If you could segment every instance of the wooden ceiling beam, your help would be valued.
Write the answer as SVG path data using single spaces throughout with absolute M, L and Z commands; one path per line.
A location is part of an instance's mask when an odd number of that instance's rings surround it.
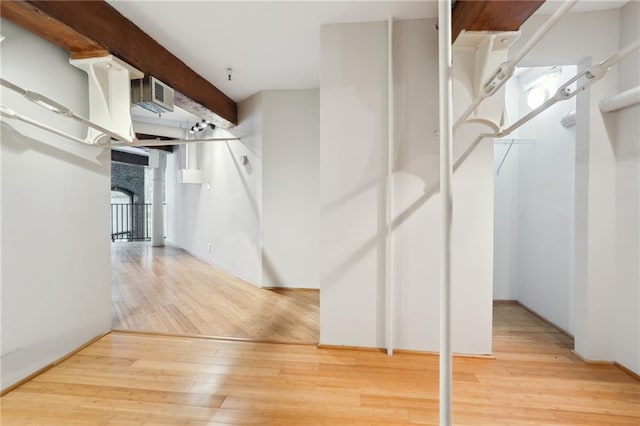
M 226 128 L 237 124 L 237 104 L 217 88 L 203 78 L 122 15 L 105 1 L 0 1 L 0 15 L 33 33 L 67 50 L 76 58 L 81 57 L 101 56 L 112 54 L 148 75 L 153 76 L 172 87 L 176 91 L 175 102 L 179 107 Z
M 36 35 L 65 49 L 73 55 L 78 54 L 98 56 L 104 56 L 108 55 L 108 51 L 104 46 L 85 36 L 79 33 L 70 27 L 51 17 L 43 13 L 37 8 L 22 1 L 2 1 L 0 4 L 0 16 L 28 30 Z
M 543 4 L 545 0 L 457 0 L 452 11 L 452 42 L 455 40 L 462 30 L 471 31 L 517 31 L 526 20 Z

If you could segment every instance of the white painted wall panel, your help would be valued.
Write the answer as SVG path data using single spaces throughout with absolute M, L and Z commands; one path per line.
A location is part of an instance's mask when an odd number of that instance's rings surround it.
M 258 94 L 240 102 L 238 111 L 240 124 L 232 131 L 241 141 L 206 143 L 189 146 L 198 150 L 198 166 L 203 172 L 203 184 L 180 184 L 177 179 L 177 171 L 180 167 L 180 156 L 177 152 L 170 156 L 167 177 L 167 206 L 169 222 L 168 241 L 174 243 L 200 258 L 221 268 L 236 276 L 256 285 L 260 285 L 261 277 L 262 139 L 262 95 Z M 246 155 L 249 161 L 246 165 L 242 164 L 241 157 Z
M 387 132 L 386 109 L 387 96 L 386 81 L 386 23 L 379 22 L 350 25 L 332 25 L 323 27 L 321 32 L 320 143 L 320 188 L 321 200 L 320 275 L 321 279 L 320 308 L 320 342 L 328 344 L 363 346 L 383 346 L 384 329 L 383 318 L 384 261 L 381 255 L 385 242 L 380 230 L 384 228 L 385 195 L 383 191 L 384 147 Z
M 570 111 L 575 110 L 575 98 L 554 105 L 520 128 L 520 137 L 529 141 L 520 145 L 517 155 L 518 167 L 518 180 L 516 184 L 518 193 L 518 227 L 509 231 L 517 234 L 517 274 L 516 281 L 518 300 L 565 330 L 573 332 L 574 253 L 575 211 L 575 127 L 565 128 L 560 124 L 561 118 Z M 556 88 L 576 74 L 577 66 L 563 66 L 559 78 L 547 81 L 551 93 L 555 93 Z M 526 96 L 522 96 L 517 114 L 522 117 L 531 110 L 526 101 Z M 516 90 L 525 93 L 524 87 L 520 85 Z
M 321 229 L 321 343 L 384 347 L 384 222 L 385 196 L 383 182 L 386 166 L 387 74 L 386 23 L 327 25 L 322 31 L 320 183 L 322 206 Z M 396 291 L 396 348 L 438 351 L 439 276 L 438 140 L 434 132 L 438 128 L 437 103 L 437 34 L 434 20 L 401 20 L 395 22 L 394 46 L 396 130 L 395 191 L 393 232 Z M 470 353 L 487 353 L 491 351 L 492 237 L 493 208 L 492 146 L 488 143 L 482 145 L 467 160 L 454 176 L 454 267 L 453 300 L 454 351 Z M 462 154 L 458 144 L 454 155 Z
M 176 178 L 181 156 L 176 152 L 169 161 L 167 177 L 168 240 L 193 254 L 257 286 L 308 288 L 318 288 L 319 213 L 318 153 L 319 117 L 318 89 L 302 90 L 264 91 L 239 103 L 239 125 L 230 131 L 241 141 L 205 143 L 191 146 L 198 151 L 198 165 L 203 171 L 203 185 L 179 184 Z M 247 156 L 248 164 L 242 164 L 242 156 Z
M 111 301 L 109 215 L 110 185 L 110 151 L 79 145 L 17 121 L 2 122 L 1 149 L 1 317 L 2 389 L 7 387 L 57 359 L 110 328 L 111 318 Z M 44 94 L 88 117 L 88 90 L 86 74 L 68 64 L 68 53 L 2 19 L 2 78 Z M 2 88 L 2 103 L 22 114 L 83 138 L 87 131 L 73 121 L 60 117 L 24 100 L 14 93 Z
M 603 115 L 615 149 L 617 166 L 616 183 L 616 272 L 615 281 L 616 285 L 615 336 L 615 360 L 640 375 L 640 104 L 619 111 Z M 640 39 L 640 2 L 631 1 L 620 10 L 620 48 Z M 640 53 L 635 53 L 620 64 L 618 71 L 618 90 L 623 91 L 640 85 Z
M 319 158 L 319 89 L 303 90 L 272 90 L 263 92 L 263 206 L 262 285 L 270 287 L 319 288 L 319 180 L 318 176 Z

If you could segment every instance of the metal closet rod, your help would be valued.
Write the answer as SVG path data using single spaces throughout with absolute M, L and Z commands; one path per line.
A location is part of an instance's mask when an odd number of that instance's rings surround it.
M 0 85 L 9 89 L 21 95 L 26 99 L 40 106 L 49 111 L 57 114 L 80 122 L 116 140 L 117 142 L 100 143 L 96 144 L 69 134 L 43 123 L 37 121 L 18 113 L 10 108 L 0 104 L 0 116 L 7 119 L 18 120 L 75 142 L 91 146 L 107 147 L 136 146 L 171 145 L 218 141 L 228 141 L 239 140 L 239 138 L 219 138 L 199 139 L 143 140 L 143 141 L 113 132 L 79 115 L 66 106 L 62 105 L 47 97 L 37 92 L 28 90 L 21 87 L 0 77 Z
M 115 139 L 129 143 L 133 143 L 134 139 L 113 132 L 77 114 L 70 109 L 37 92 L 28 90 L 21 87 L 4 79 L 0 78 L 0 85 L 9 89 L 21 95 L 26 99 L 50 111 L 68 118 L 78 121 Z M 47 130 L 51 130 L 52 128 L 36 121 L 28 118 L 12 111 L 12 114 L 2 115 L 8 118 L 12 118 L 32 124 L 37 123 L 37 127 Z M 78 138 L 74 136 L 65 134 L 64 132 L 56 131 L 54 133 L 68 138 L 77 142 Z M 85 141 L 83 143 L 90 145 L 95 145 Z M 5 107 L 4 109 L 11 111 L 10 109 Z
M 0 115 L 2 118 L 18 120 L 47 131 L 57 135 L 82 144 L 89 144 L 84 140 L 79 138 L 61 131 L 49 126 L 31 119 L 23 115 L 17 113 L 13 110 L 3 105 L 0 105 Z
M 535 142 L 535 139 L 531 138 L 506 138 L 500 139 L 496 138 L 495 140 L 494 138 L 494 143 L 502 144 L 521 143 L 526 143 L 524 142 L 530 143 Z
M 485 99 L 490 97 L 498 91 L 512 76 L 518 64 L 530 51 L 557 23 L 575 4 L 577 0 L 568 0 L 557 10 L 552 15 L 534 34 L 526 43 L 524 47 L 510 60 L 502 64 L 492 73 L 490 78 L 481 87 L 480 94 L 475 97 L 470 105 L 457 120 L 453 127 L 454 133 L 465 121 L 481 104 Z
M 600 101 L 599 105 L 602 112 L 611 112 L 628 107 L 629 106 L 640 103 L 640 85 L 622 92 L 608 98 Z
M 186 139 L 170 139 L 164 140 L 159 138 L 155 139 L 147 139 L 143 140 L 135 139 L 133 143 L 113 142 L 105 144 L 99 144 L 93 146 L 114 147 L 128 146 L 135 147 L 141 146 L 146 147 L 172 145 L 182 145 L 196 143 L 215 142 L 236 141 L 241 139 L 233 136 L 233 138 L 208 138 Z
M 456 162 L 454 166 L 455 171 L 483 138 L 501 138 L 508 135 L 556 103 L 570 99 L 591 86 L 604 77 L 611 67 L 619 62 L 634 52 L 640 49 L 640 41 L 636 41 L 617 52 L 604 61 L 592 66 L 586 70 L 579 73 L 562 85 L 553 96 L 537 108 L 531 111 L 527 114 L 508 127 L 502 130 L 494 126 L 494 133 L 490 133 L 480 134 L 460 158 Z M 473 119 L 472 121 L 482 122 L 483 124 L 490 125 L 488 120 Z M 586 81 L 579 83 L 578 80 L 586 77 Z M 574 90 L 570 86 L 576 83 L 576 87 Z
M 579 73 L 558 88 L 554 96 L 549 99 L 537 108 L 531 111 L 527 114 L 505 129 L 490 137 L 502 137 L 507 135 L 559 101 L 569 100 L 592 85 L 604 77 L 610 68 L 622 60 L 632 53 L 640 49 L 640 41 L 636 41 L 617 52 L 604 61 L 592 66 L 586 70 Z M 579 83 L 578 80 L 586 77 L 586 81 Z M 576 88 L 572 90 L 571 86 L 576 82 Z

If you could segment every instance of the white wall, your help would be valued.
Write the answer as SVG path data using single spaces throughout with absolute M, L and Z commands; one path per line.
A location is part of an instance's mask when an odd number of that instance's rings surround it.
M 257 94 L 239 103 L 239 125 L 232 131 L 241 141 L 217 142 L 197 145 L 199 164 L 203 174 L 203 184 L 178 184 L 177 174 L 181 164 L 181 157 L 178 152 L 169 156 L 166 174 L 168 241 L 248 282 L 258 285 L 261 281 L 262 138 L 262 94 Z M 241 156 L 248 156 L 248 164 L 242 165 Z
M 496 174 L 494 181 L 494 273 L 493 300 L 517 300 L 518 247 L 518 212 L 519 190 L 518 186 L 519 176 L 519 170 L 518 163 L 520 142 L 511 144 L 511 140 L 520 139 L 519 128 L 502 140 L 495 140 L 494 145 L 494 167 Z M 513 78 L 506 83 L 505 97 L 507 121 L 512 122 L 518 119 L 520 100 L 519 79 Z
M 519 144 L 515 142 L 510 149 L 506 142 L 495 142 L 494 147 L 494 163 L 496 171 L 500 163 L 504 159 L 500 172 L 495 178 L 494 213 L 494 283 L 493 296 L 494 300 L 517 300 L 518 247 L 518 188 L 519 170 L 518 166 Z
M 387 31 L 385 22 L 373 23 L 328 25 L 322 28 L 320 111 L 321 268 L 320 339 L 323 344 L 384 347 L 384 230 L 387 115 Z M 394 23 L 394 67 L 396 95 L 396 146 L 393 231 L 396 292 L 396 348 L 438 351 L 439 295 L 439 251 L 438 140 L 434 132 L 438 128 L 437 105 L 437 33 L 434 28 L 435 20 L 407 20 Z M 455 175 L 454 182 L 453 327 L 454 351 L 470 353 L 489 353 L 491 349 L 492 224 L 492 146 L 484 143 L 467 160 Z
M 596 103 L 609 93 L 615 92 L 617 85 L 615 71 L 577 97 L 575 205 L 576 237 L 574 319 L 575 349 L 588 359 L 609 359 L 609 348 L 613 346 L 612 335 L 608 326 L 608 320 L 614 300 L 606 285 L 614 280 L 614 266 L 613 239 L 615 215 L 615 164 L 612 148 Z M 564 17 L 561 25 L 557 26 L 531 51 L 525 65 L 562 64 L 578 63 L 581 69 L 604 59 L 617 50 L 619 34 L 619 10 L 609 10 L 596 12 L 574 13 Z M 541 24 L 546 17 L 533 17 L 522 26 L 523 35 L 517 43 L 523 43 Z M 512 51 L 517 51 L 518 45 Z
M 640 373 L 640 104 L 616 112 L 602 114 L 613 142 L 616 159 L 616 228 L 615 237 L 616 273 L 615 278 L 616 308 L 614 312 L 615 318 L 615 360 L 636 372 Z M 640 38 L 640 2 L 631 1 L 621 11 L 620 40 L 621 48 Z M 618 71 L 618 90 L 623 91 L 640 85 L 640 54 L 636 53 L 620 64 Z
M 319 260 L 319 183 L 318 178 L 319 156 L 319 89 L 303 90 L 272 90 L 263 92 L 263 128 L 263 163 L 262 270 L 262 285 L 272 287 L 319 288 L 318 264 Z
M 110 328 L 111 318 L 110 244 L 109 232 L 110 151 L 81 146 L 15 121 L 3 121 L 1 140 L 1 233 L 1 319 L 2 389 L 7 387 L 57 359 Z M 68 64 L 68 53 L 2 19 L 2 35 L 7 38 L 0 43 L 2 57 L 1 72 L 3 78 L 44 94 L 88 117 L 88 91 L 86 74 Z M 12 92 L 2 89 L 2 103 L 22 114 L 81 137 L 87 135 L 81 126 L 27 102 Z
M 496 176 L 496 205 L 506 198 L 511 202 L 515 201 L 515 212 L 508 208 L 514 205 L 497 208 L 495 214 L 496 227 L 501 226 L 501 235 L 496 238 L 495 252 L 509 252 L 509 258 L 496 259 L 496 268 L 515 272 L 508 284 L 510 293 L 519 301 L 567 331 L 572 332 L 573 326 L 572 317 L 574 258 L 574 249 L 575 128 L 564 128 L 559 121 L 567 112 L 575 110 L 575 98 L 554 105 L 536 117 L 519 129 L 515 152 L 513 147 L 501 168 L 501 175 Z M 507 115 L 513 120 L 528 113 L 532 109 L 527 105 L 525 88 L 526 84 L 550 67 L 527 68 L 524 74 L 511 80 L 507 90 L 520 93 L 518 105 L 512 105 Z M 577 66 L 563 66 L 560 75 L 543 83 L 552 95 L 562 83 L 576 75 Z M 497 265 L 498 260 L 508 265 Z
M 532 143 L 523 143 L 518 150 L 519 171 L 518 191 L 519 195 L 518 212 L 518 262 L 517 289 L 518 300 L 568 332 L 573 332 L 574 252 L 575 214 L 574 210 L 575 170 L 575 127 L 565 128 L 560 124 L 561 118 L 567 113 L 575 110 L 575 98 L 554 105 L 521 128 L 519 134 L 522 139 L 532 139 Z M 559 77 L 549 83 L 550 94 L 554 93 L 561 84 L 567 81 L 577 73 L 577 66 L 564 66 Z M 520 102 L 519 115 L 523 116 L 532 109 L 527 106 L 526 97 L 522 96 Z
M 230 131 L 241 140 L 197 145 L 199 166 L 203 172 L 203 184 L 177 184 L 177 173 L 181 164 L 181 156 L 177 153 L 169 157 L 167 175 L 168 241 L 256 286 L 308 288 L 318 288 L 319 207 L 318 194 L 318 143 L 319 135 L 318 89 L 300 90 L 264 91 L 239 103 L 239 125 Z M 241 159 L 246 154 L 249 162 L 244 166 Z M 210 253 L 207 244 L 212 244 Z
M 615 247 L 621 243 L 617 236 L 635 229 L 626 221 L 617 225 L 618 215 L 622 213 L 618 190 L 620 181 L 619 160 L 598 107 L 598 101 L 618 92 L 618 69 L 613 69 L 605 78 L 577 97 L 575 201 L 575 259 L 574 330 L 576 351 L 587 359 L 626 362 L 638 359 L 638 352 L 632 348 L 623 350 L 622 336 L 615 330 L 621 326 L 611 319 L 628 317 L 625 324 L 632 329 L 639 327 L 633 307 L 620 302 L 621 292 L 614 284 L 622 272 L 617 270 L 620 261 Z M 606 59 L 620 47 L 621 23 L 625 25 L 625 31 L 631 31 L 638 19 L 636 6 L 626 6 L 623 11 L 616 9 L 604 11 L 568 14 L 533 50 L 526 61 L 527 66 L 554 63 L 577 63 L 582 70 L 590 64 Z M 522 44 L 541 24 L 545 17 L 533 17 L 522 26 L 523 35 L 517 43 Z M 633 128 L 629 134 L 638 139 Z M 637 282 L 626 289 L 638 288 Z M 624 364 L 633 369 L 638 366 Z
M 321 246 L 320 261 L 321 286 L 320 299 L 320 342 L 324 344 L 343 344 L 359 346 L 384 346 L 383 305 L 383 258 L 380 254 L 384 246 L 384 236 L 378 234 L 385 226 L 381 219 L 385 208 L 382 177 L 384 141 L 386 134 L 386 38 L 385 23 L 365 23 L 350 25 L 329 25 L 321 28 L 320 141 Z

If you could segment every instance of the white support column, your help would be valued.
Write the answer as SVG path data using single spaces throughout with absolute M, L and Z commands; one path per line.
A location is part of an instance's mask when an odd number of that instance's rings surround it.
M 386 265 L 385 269 L 386 273 L 385 280 L 385 305 L 386 318 L 385 325 L 386 347 L 388 356 L 393 355 L 394 347 L 394 275 L 393 252 L 392 236 L 393 208 L 393 175 L 394 153 L 394 133 L 395 129 L 394 118 L 394 87 L 393 82 L 394 78 L 393 69 L 393 17 L 389 17 L 388 22 L 388 127 L 387 154 L 386 208 L 386 248 L 385 253 Z
M 441 270 L 440 293 L 440 327 L 439 384 L 439 400 L 440 426 L 448 426 L 452 424 L 452 361 L 451 338 L 451 233 L 452 211 L 452 136 L 453 132 L 452 91 L 452 54 L 451 31 L 451 0 L 440 0 L 438 25 L 439 29 L 439 117 L 440 149 L 440 184 L 441 206 Z
M 152 246 L 157 247 L 164 246 L 164 200 L 163 198 L 165 182 L 166 154 L 159 150 L 151 150 L 149 158 L 149 166 L 152 167 L 153 179 L 152 210 Z

